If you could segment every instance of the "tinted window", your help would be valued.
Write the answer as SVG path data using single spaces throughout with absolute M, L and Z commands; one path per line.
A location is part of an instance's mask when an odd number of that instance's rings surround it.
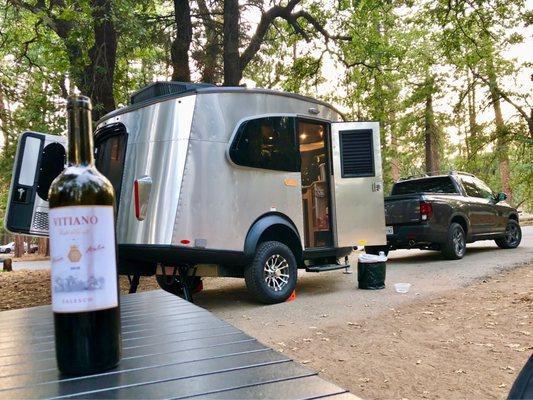
M 42 154 L 41 165 L 41 169 L 39 174 L 37 190 L 38 195 L 44 200 L 48 200 L 48 192 L 52 182 L 63 170 L 65 166 L 66 156 L 65 148 L 60 143 L 52 143 L 44 147 Z
M 112 124 L 102 129 L 98 130 L 95 135 L 95 163 L 97 168 L 103 175 L 107 177 L 114 187 L 117 207 L 118 207 L 124 166 L 127 140 L 127 135 L 126 130 L 123 124 Z
M 420 193 L 458 193 L 450 177 L 434 177 L 436 178 L 418 179 L 395 183 L 392 190 L 392 195 L 396 195 Z
M 230 156 L 233 162 L 239 165 L 265 169 L 296 172 L 300 170 L 300 163 L 299 150 L 296 142 L 295 131 L 295 119 L 291 117 L 267 117 L 246 121 L 239 128 L 230 149 Z
M 476 197 L 480 198 L 491 199 L 494 197 L 492 192 L 490 188 L 484 183 L 478 179 L 474 177 L 468 176 L 462 176 L 461 179 L 464 188 L 467 195 L 471 197 Z

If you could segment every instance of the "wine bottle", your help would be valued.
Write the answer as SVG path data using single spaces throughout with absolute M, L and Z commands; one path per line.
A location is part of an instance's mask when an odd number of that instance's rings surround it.
M 68 162 L 66 168 L 53 182 L 49 191 L 49 219 L 50 251 L 52 267 L 52 304 L 54 319 L 56 353 L 58 368 L 63 374 L 76 375 L 92 373 L 112 368 L 118 364 L 121 352 L 120 318 L 116 261 L 114 218 L 114 191 L 112 185 L 96 168 L 94 161 L 91 113 L 92 108 L 90 98 L 83 96 L 69 96 L 67 103 L 68 125 Z

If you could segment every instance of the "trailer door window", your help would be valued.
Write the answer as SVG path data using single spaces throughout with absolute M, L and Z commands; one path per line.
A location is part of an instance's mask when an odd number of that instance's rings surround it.
M 291 117 L 266 117 L 245 121 L 239 128 L 230 149 L 230 157 L 237 165 L 274 170 L 296 172 L 300 171 L 300 157 L 295 135 L 295 118 Z
M 103 175 L 107 177 L 114 187 L 117 207 L 118 209 L 124 166 L 127 138 L 127 134 L 125 126 L 120 123 L 115 123 L 107 126 L 98 130 L 95 135 L 95 163 L 97 168 Z

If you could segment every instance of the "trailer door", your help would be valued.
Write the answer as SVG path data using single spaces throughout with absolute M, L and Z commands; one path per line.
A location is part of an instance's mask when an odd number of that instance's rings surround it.
M 332 124 L 331 133 L 332 137 L 333 181 L 332 195 L 334 204 L 335 242 L 337 247 L 376 245 L 386 245 L 383 185 L 380 145 L 379 122 L 341 122 Z
M 53 180 L 63 171 L 66 161 L 66 137 L 51 135 L 35 132 L 24 132 L 20 137 L 15 158 L 9 195 L 5 223 L 6 229 L 11 232 L 39 236 L 48 236 L 48 190 Z

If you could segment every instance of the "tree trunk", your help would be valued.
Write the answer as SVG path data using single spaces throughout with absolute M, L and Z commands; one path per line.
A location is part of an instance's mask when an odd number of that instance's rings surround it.
M 42 256 L 49 256 L 49 242 L 48 238 L 44 238 L 40 237 L 38 243 L 38 254 Z
M 220 50 L 219 39 L 219 31 L 217 31 L 217 22 L 210 16 L 210 12 L 208 8 L 205 0 L 197 0 L 198 5 L 205 31 L 206 38 L 205 51 L 200 57 L 199 64 L 201 65 L 202 77 L 202 82 L 209 83 L 217 83 L 217 67 Z
M 224 32 L 223 43 L 224 75 L 224 86 L 238 86 L 242 78 L 242 71 L 240 67 L 239 44 L 239 17 L 240 19 L 239 5 L 237 0 L 224 0 Z
M 487 59 L 488 85 L 492 104 L 495 116 L 496 136 L 496 152 L 498 156 L 500 176 L 502 188 L 502 191 L 507 194 L 507 199 L 512 204 L 513 196 L 510 184 L 509 154 L 508 141 L 509 133 L 504 121 L 501 106 L 499 91 L 497 83 L 497 79 L 491 54 Z
M 475 155 L 478 149 L 475 148 L 477 141 L 477 137 L 478 127 L 477 123 L 476 100 L 475 85 L 472 81 L 470 72 L 471 71 L 467 70 L 467 77 L 468 91 L 467 95 L 468 103 L 469 127 L 466 139 L 466 143 L 467 159 L 470 159 L 471 155 Z
M 80 89 L 83 93 L 91 98 L 93 105 L 93 119 L 96 121 L 109 112 L 115 110 L 115 103 L 113 91 L 114 77 L 114 71 L 116 62 L 117 40 L 117 34 L 113 24 L 112 0 L 91 0 L 91 14 L 93 19 L 94 43 L 93 47 L 89 51 L 89 57 L 90 61 L 89 65 L 85 70 Z
M 16 6 L 27 10 L 35 14 L 52 30 L 56 33 L 63 43 L 69 62 L 69 78 L 73 81 L 83 94 L 91 97 L 93 105 L 93 117 L 96 121 L 103 115 L 115 109 L 115 104 L 113 90 L 117 45 L 117 33 L 114 26 L 113 0 L 90 0 L 89 4 L 91 12 L 92 25 L 94 37 L 87 40 L 79 40 L 77 28 L 71 19 L 62 17 L 68 7 L 68 12 L 82 12 L 79 2 L 72 2 L 72 5 L 65 5 L 64 1 L 11 2 Z M 94 44 L 86 51 L 87 42 Z
M 0 129 L 2 132 L 4 142 L 3 143 L 3 148 L 4 154 L 6 154 L 9 146 L 9 132 L 7 124 L 7 111 L 4 102 L 3 87 L 0 82 Z
M 430 92 L 426 97 L 426 101 L 424 117 L 425 137 L 425 164 L 427 173 L 440 171 L 440 133 L 435 121 L 434 115 L 432 93 Z
M 191 80 L 189 61 L 189 51 L 192 39 L 192 33 L 191 12 L 189 2 L 188 0 L 174 0 L 174 4 L 176 31 L 176 37 L 171 46 L 171 62 L 173 69 L 172 80 L 175 81 L 190 82 Z
M 398 157 L 398 142 L 397 137 L 394 132 L 394 131 L 391 130 L 391 149 L 390 149 L 392 154 L 391 165 L 391 176 L 394 182 L 398 181 L 400 178 L 400 169 Z
M 15 243 L 14 257 L 18 257 L 16 258 L 22 257 L 25 251 L 24 250 L 24 237 L 21 235 L 15 235 L 14 241 Z

